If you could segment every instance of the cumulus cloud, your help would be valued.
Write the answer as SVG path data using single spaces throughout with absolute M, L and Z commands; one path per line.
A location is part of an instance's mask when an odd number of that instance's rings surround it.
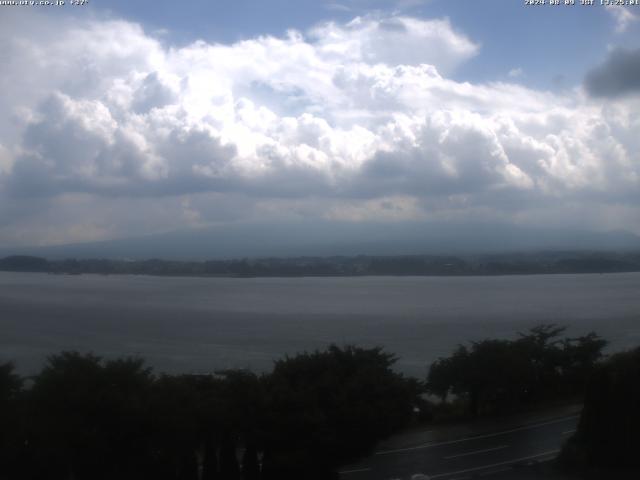
M 475 84 L 450 80 L 449 73 L 479 52 L 480 45 L 455 29 L 447 19 L 427 20 L 402 16 L 366 16 L 342 24 L 327 22 L 307 32 L 290 31 L 282 37 L 264 36 L 227 44 L 199 42 L 173 48 L 148 35 L 140 26 L 125 21 L 97 20 L 71 23 L 62 31 L 40 27 L 34 38 L 27 25 L 0 30 L 2 44 L 21 47 L 3 49 L 4 64 L 11 66 L 1 80 L 0 105 L 10 121 L 0 135 L 0 201 L 10 204 L 48 205 L 67 219 L 89 214 L 77 205 L 109 206 L 130 198 L 130 212 L 154 211 L 148 231 L 162 231 L 161 212 L 172 212 L 165 217 L 165 229 L 287 212 L 348 221 L 377 218 L 405 220 L 480 211 L 515 216 L 548 199 L 599 198 L 599 202 L 624 202 L 638 191 L 639 147 L 635 134 L 640 122 L 637 101 L 602 104 L 576 91 L 562 97 L 509 83 Z M 110 207 L 109 221 L 69 223 L 65 230 L 82 239 L 122 234 L 132 222 L 118 219 L 118 208 Z M 634 62 L 637 51 L 616 53 L 586 81 L 588 92 L 601 95 L 604 74 Z M 14 223 L 17 216 L 0 208 L 0 216 Z M 632 74 L 620 89 L 636 89 Z M 63 238 L 47 232 L 46 238 Z
M 585 83 L 587 89 L 592 95 L 602 97 L 613 97 L 640 92 L 640 48 L 633 50 L 628 50 L 619 48 L 610 52 L 609 56 L 604 63 L 594 69 L 587 75 Z
M 424 20 L 400 16 L 382 18 L 358 17 L 345 25 L 330 23 L 317 27 L 310 32 L 315 47 L 322 54 L 369 64 L 383 63 L 389 65 L 412 65 L 427 64 L 436 66 L 440 71 L 446 73 L 478 53 L 479 46 L 463 35 L 455 31 L 448 20 Z

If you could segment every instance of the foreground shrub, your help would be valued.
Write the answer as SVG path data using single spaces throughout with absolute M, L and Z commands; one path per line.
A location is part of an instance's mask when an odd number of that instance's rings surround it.
M 564 448 L 561 458 L 564 465 L 574 468 L 584 468 L 601 467 L 621 469 L 640 469 L 640 347 L 634 350 L 614 355 L 596 369 L 587 388 L 584 406 L 577 431 Z

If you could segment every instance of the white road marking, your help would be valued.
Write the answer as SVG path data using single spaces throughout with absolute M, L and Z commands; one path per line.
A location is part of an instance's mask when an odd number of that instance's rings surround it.
M 569 430 L 565 431 L 562 432 L 562 435 L 569 435 L 575 433 L 576 431 L 574 428 L 573 430 Z
M 480 450 L 474 451 L 443 457 L 446 459 L 451 459 L 455 458 L 462 457 L 479 454 L 498 450 L 503 449 L 509 447 L 506 445 Z
M 443 473 L 434 475 L 430 475 L 431 480 L 432 479 L 461 474 L 493 468 L 507 465 L 545 456 L 553 455 L 557 454 L 561 450 L 553 450 L 534 455 L 520 458 L 477 467 L 451 472 Z
M 431 448 L 439 446 L 459 443 L 486 438 L 494 437 L 518 431 L 536 428 L 557 423 L 560 423 L 580 417 L 576 415 L 541 423 L 528 425 L 499 432 L 469 437 L 453 440 L 434 443 L 432 442 L 412 447 L 375 452 L 375 455 L 381 455 L 405 452 L 408 451 Z
M 337 472 L 342 475 L 343 474 L 350 474 L 369 471 L 372 469 L 370 468 L 363 468 L 362 469 L 358 469 L 342 471 Z

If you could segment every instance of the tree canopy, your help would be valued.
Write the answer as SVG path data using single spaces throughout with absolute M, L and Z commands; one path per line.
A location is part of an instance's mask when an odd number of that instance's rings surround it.
M 451 356 L 439 359 L 430 366 L 427 382 L 427 390 L 445 400 L 451 393 L 466 401 L 469 414 L 474 417 L 483 413 L 502 412 L 530 403 L 560 396 L 576 395 L 582 393 L 589 375 L 602 355 L 606 342 L 594 333 L 576 338 L 559 338 L 566 328 L 550 324 L 535 327 L 515 340 L 501 340 L 489 339 L 458 346 Z
M 372 447 L 378 441 L 409 423 L 419 390 L 417 382 L 391 371 L 396 358 L 378 348 L 368 349 L 331 346 L 327 350 L 300 354 L 276 362 L 272 373 L 260 376 L 247 371 L 231 370 L 208 375 L 156 375 L 138 358 L 104 359 L 94 355 L 66 352 L 50 356 L 39 374 L 33 377 L 31 388 L 25 388 L 10 364 L 0 365 L 0 398 L 2 416 L 0 477 L 8 479 L 130 479 L 151 478 L 163 480 L 252 480 L 260 478 L 333 478 L 337 466 Z
M 589 382 L 585 397 L 584 406 L 576 434 L 569 441 L 563 450 L 561 458 L 565 464 L 577 468 L 595 468 L 633 469 L 637 472 L 640 467 L 640 375 L 640 347 L 630 351 L 615 354 L 596 368 Z
M 333 479 L 339 466 L 369 452 L 376 443 L 413 422 L 417 406 L 424 407 L 425 384 L 394 371 L 396 356 L 381 349 L 331 345 L 324 350 L 297 354 L 276 361 L 271 373 L 260 375 L 244 370 L 226 370 L 204 375 L 157 375 L 139 358 L 105 359 L 95 355 L 68 351 L 50 356 L 40 372 L 25 382 L 10 363 L 0 365 L 0 477 L 4 480 L 110 479 L 207 480 Z M 575 338 L 561 337 L 565 330 L 554 325 L 540 325 L 512 340 L 491 339 L 458 346 L 451 356 L 438 359 L 430 368 L 425 390 L 444 399 L 451 394 L 463 401 L 470 416 L 503 412 L 542 400 L 583 393 L 590 375 L 596 374 L 587 391 L 587 404 L 579 431 L 587 451 L 614 452 L 600 446 L 598 438 L 610 438 L 609 422 L 619 427 L 632 440 L 637 430 L 638 362 L 640 351 L 615 357 L 601 365 L 602 350 L 607 343 L 594 333 Z M 621 447 L 616 461 L 635 460 L 633 440 Z M 599 420 L 608 411 L 609 423 Z

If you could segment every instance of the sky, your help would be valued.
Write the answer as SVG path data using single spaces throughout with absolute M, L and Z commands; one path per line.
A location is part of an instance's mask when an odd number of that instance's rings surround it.
M 372 227 L 484 224 L 602 232 L 622 230 L 640 234 L 640 6 L 564 5 L 525 5 L 524 0 L 361 0 L 109 1 L 91 0 L 81 5 L 15 5 L 0 3 L 0 247 L 50 245 L 108 240 L 169 232 L 273 225 L 300 233 L 300 226 L 313 221 L 327 229 L 346 228 L 370 233 Z

